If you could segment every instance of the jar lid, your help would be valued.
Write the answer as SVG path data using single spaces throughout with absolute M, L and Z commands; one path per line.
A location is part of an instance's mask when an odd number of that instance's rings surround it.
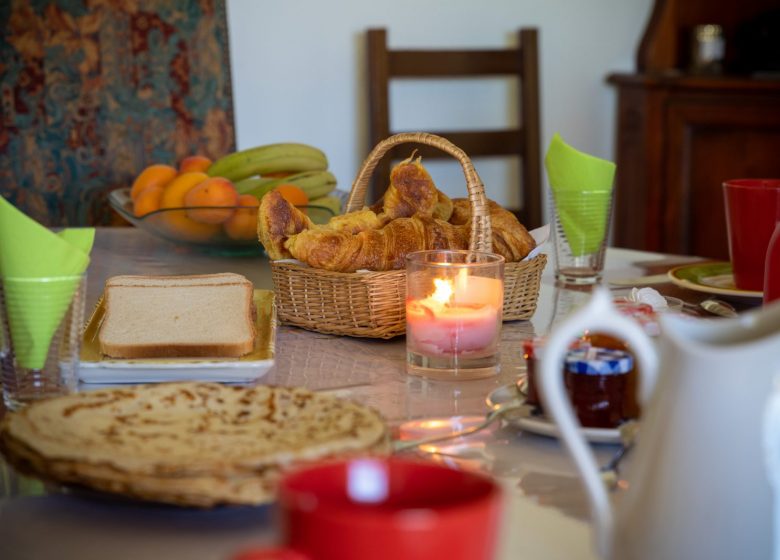
M 611 375 L 628 373 L 633 367 L 633 356 L 626 351 L 592 347 L 572 350 L 568 352 L 565 361 L 565 370 L 572 373 L 591 375 Z

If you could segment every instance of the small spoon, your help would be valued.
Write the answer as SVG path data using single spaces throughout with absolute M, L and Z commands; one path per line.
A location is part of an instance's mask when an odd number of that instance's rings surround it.
M 738 313 L 732 305 L 724 301 L 714 298 L 708 298 L 699 303 L 700 307 L 713 314 L 725 317 L 737 317 Z
M 627 422 L 620 426 L 619 430 L 622 445 L 609 462 L 600 469 L 601 479 L 610 490 L 616 488 L 619 481 L 619 466 L 621 462 L 632 449 L 635 443 L 639 428 L 638 422 L 632 420 Z

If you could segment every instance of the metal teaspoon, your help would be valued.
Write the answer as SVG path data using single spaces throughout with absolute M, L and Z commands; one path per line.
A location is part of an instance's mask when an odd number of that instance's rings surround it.
M 700 307 L 713 314 L 725 317 L 737 317 L 738 314 L 732 305 L 724 301 L 714 298 L 708 298 L 699 303 Z

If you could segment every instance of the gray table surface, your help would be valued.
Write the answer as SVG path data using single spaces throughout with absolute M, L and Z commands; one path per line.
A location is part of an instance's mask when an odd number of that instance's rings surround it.
M 205 511 L 124 502 L 95 495 L 43 492 L 40 484 L 20 476 L 0 461 L 0 558 L 6 560 L 48 558 L 89 560 L 157 558 L 199 560 L 225 560 L 244 547 L 277 543 L 274 507 L 227 508 Z M 530 321 L 506 322 L 502 331 L 500 375 L 490 379 L 457 383 L 428 381 L 406 375 L 404 338 L 386 341 L 330 336 L 284 326 L 278 328 L 274 366 L 259 382 L 337 392 L 378 409 L 394 427 L 420 418 L 484 416 L 487 411 L 485 400 L 489 393 L 513 382 L 524 370 L 521 340 L 545 333 L 572 309 L 587 300 L 589 293 L 555 286 L 552 261 L 544 272 L 537 310 Z M 510 424 L 458 442 L 440 445 L 435 459 L 462 467 L 479 469 L 494 475 L 507 490 L 498 557 L 555 560 L 593 559 L 586 502 L 571 462 L 558 440 L 524 432 Z M 263 256 L 227 257 L 211 255 L 161 241 L 138 229 L 106 228 L 98 230 L 88 275 L 88 310 L 97 301 L 107 277 L 118 274 L 191 274 L 230 271 L 246 275 L 258 288 L 273 289 L 268 262 Z M 668 256 L 618 249 L 608 249 L 606 279 L 641 276 L 645 270 L 631 264 L 639 261 L 668 260 Z M 618 449 L 614 444 L 595 445 L 600 460 L 605 461 Z

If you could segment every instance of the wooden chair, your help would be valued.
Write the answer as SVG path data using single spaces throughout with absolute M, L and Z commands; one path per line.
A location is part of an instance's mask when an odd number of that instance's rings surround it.
M 516 77 L 519 81 L 519 122 L 515 127 L 496 130 L 476 130 L 449 132 L 425 131 L 443 136 L 465 151 L 472 158 L 487 156 L 502 156 L 519 157 L 522 165 L 521 180 L 519 184 L 521 207 L 513 210 L 528 229 L 542 225 L 542 193 L 540 153 L 540 115 L 537 29 L 520 29 L 518 33 L 519 47 L 496 50 L 424 50 L 388 49 L 386 28 L 367 30 L 369 122 L 370 149 L 385 138 L 398 132 L 390 129 L 389 85 L 391 80 L 398 78 L 430 78 L 461 77 L 480 78 L 501 76 Z M 389 152 L 377 166 L 368 198 L 373 201 L 386 189 L 392 160 L 408 157 L 410 146 L 407 144 Z M 435 148 L 420 145 L 416 147 L 424 159 L 451 157 Z

